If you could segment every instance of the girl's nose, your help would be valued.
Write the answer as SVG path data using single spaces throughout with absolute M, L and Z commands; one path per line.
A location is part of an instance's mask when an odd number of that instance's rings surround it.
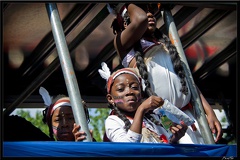
M 126 88 L 126 93 L 129 94 L 133 94 L 132 89 L 129 87 Z
M 70 126 L 69 125 L 67 122 L 63 122 L 62 124 L 62 128 L 66 128 Z
M 63 121 L 62 126 L 66 127 L 67 125 L 68 127 L 68 124 L 65 118 L 66 117 L 63 117 Z
M 152 13 L 148 12 L 147 14 L 148 18 L 153 18 L 154 16 Z
M 68 120 L 67 122 L 66 118 L 62 112 L 62 126 L 67 127 L 68 125 Z

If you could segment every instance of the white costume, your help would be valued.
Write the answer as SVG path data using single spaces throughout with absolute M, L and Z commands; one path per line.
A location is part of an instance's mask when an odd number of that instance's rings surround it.
M 191 94 L 189 91 L 188 95 L 184 95 L 180 90 L 182 86 L 180 82 L 180 78 L 176 74 L 174 70 L 172 62 L 168 51 L 161 44 L 157 44 L 141 39 L 141 44 L 144 51 L 144 60 L 148 70 L 148 79 L 154 92 L 159 96 L 168 100 L 173 104 L 180 109 L 187 105 L 190 102 Z M 190 110 L 186 110 L 183 112 L 195 120 L 195 125 L 197 129 L 196 132 L 192 130 L 191 126 L 189 126 L 186 133 L 184 137 L 179 140 L 179 143 L 198 144 L 204 144 L 204 141 L 200 133 L 200 130 L 197 122 Z M 135 54 L 133 48 L 124 58 L 122 63 L 124 67 L 128 67 L 128 66 Z
M 167 144 L 166 139 L 168 142 L 171 135 L 171 133 L 167 131 L 162 127 L 159 125 L 157 125 L 150 121 L 149 119 L 145 118 L 143 119 L 143 123 L 142 134 L 137 133 L 130 130 L 130 128 L 127 132 L 124 127 L 125 127 L 125 124 L 118 116 L 114 115 L 109 115 L 105 122 L 106 135 L 111 142 L 135 142 L 154 143 L 164 143 L 160 140 L 164 140 Z M 154 115 L 157 120 L 159 120 L 159 117 L 156 115 Z M 128 119 L 130 120 L 130 124 L 131 123 L 134 121 L 132 119 Z

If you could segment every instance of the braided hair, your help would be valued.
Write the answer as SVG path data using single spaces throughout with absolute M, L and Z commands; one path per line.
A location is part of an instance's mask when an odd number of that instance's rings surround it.
M 171 43 L 170 39 L 157 28 L 156 29 L 154 33 L 154 36 L 167 47 L 168 50 L 173 64 L 174 70 L 177 74 L 179 76 L 182 87 L 180 91 L 184 94 L 187 95 L 188 93 L 188 89 L 186 83 L 185 77 L 186 77 L 182 63 L 181 59 L 180 58 L 179 54 L 175 46 Z
M 186 77 L 183 67 L 182 62 L 176 48 L 171 42 L 169 38 L 162 32 L 157 28 L 156 27 L 154 34 L 155 37 L 161 42 L 165 45 L 168 50 L 173 64 L 174 70 L 177 74 L 179 76 L 182 87 L 180 91 L 184 94 L 187 95 L 188 93 L 188 89 L 186 83 L 185 77 Z M 150 84 L 148 80 L 148 73 L 147 68 L 144 62 L 143 57 L 143 52 L 141 44 L 140 46 L 140 41 L 139 41 L 134 45 L 135 55 L 137 67 L 142 78 L 144 79 L 146 87 L 146 93 L 148 96 L 155 95 L 150 89 L 149 91 L 150 85 Z M 113 29 L 113 33 L 115 34 L 123 30 L 123 24 L 119 24 L 115 18 L 111 26 Z M 126 22 L 128 26 L 128 24 L 130 23 L 130 18 L 127 12 L 123 15 L 122 19 Z M 147 6 L 148 10 L 151 10 L 151 7 Z M 121 28 L 118 27 L 121 26 Z
M 183 87 L 179 90 L 184 94 L 187 95 L 188 93 L 188 89 L 186 85 L 185 75 L 180 57 L 175 46 L 171 43 L 170 39 L 157 28 L 156 27 L 154 34 L 155 37 L 166 46 L 168 50 L 173 64 L 174 70 L 180 78 L 180 82 L 182 86 Z M 140 45 L 140 41 L 138 41 L 134 46 L 135 53 L 136 65 L 139 71 L 140 76 L 144 79 L 144 82 L 146 87 L 144 92 L 146 97 L 148 97 L 152 95 L 156 95 L 156 93 L 152 91 L 152 89 L 149 81 L 148 80 L 148 73 L 146 64 L 144 62 L 143 56 L 144 56 L 141 44 Z M 153 117 L 148 113 L 144 115 L 157 125 L 160 123 Z
M 180 78 L 180 82 L 182 86 L 181 90 L 180 90 L 183 94 L 187 95 L 188 93 L 188 89 L 186 83 L 185 76 L 186 78 L 185 74 L 180 57 L 175 46 L 171 43 L 170 39 L 157 28 L 156 27 L 154 34 L 155 37 L 161 42 L 165 45 L 168 50 L 173 64 L 174 70 Z M 145 97 L 149 97 L 152 95 L 157 95 L 152 89 L 150 83 L 148 79 L 148 74 L 147 67 L 144 61 L 143 56 L 143 50 L 139 39 L 139 41 L 135 43 L 134 48 L 135 51 L 136 65 L 139 71 L 140 76 L 144 79 L 145 88 L 144 95 Z M 111 26 L 113 29 L 113 33 L 115 34 L 123 30 L 122 25 L 123 27 L 123 24 L 119 24 L 115 18 Z M 127 131 L 130 127 L 132 125 L 128 123 L 127 120 L 129 121 L 126 117 L 121 115 L 121 113 L 116 106 L 112 106 L 112 107 L 117 113 L 117 115 L 124 121 Z M 144 115 L 157 125 L 159 125 L 159 122 L 154 119 L 150 114 L 151 113 L 147 113 Z M 130 22 L 130 18 L 126 12 L 122 17 L 125 22 L 128 25 Z M 151 7 L 147 6 L 149 12 Z
M 112 114 L 117 115 L 125 124 L 125 130 L 128 131 L 131 126 L 131 122 L 129 120 L 126 116 L 126 115 L 121 112 L 115 104 L 109 104 L 109 106 L 108 107 L 113 110 Z
M 142 47 L 140 43 L 140 41 L 139 41 L 135 44 L 134 48 L 136 52 L 135 55 L 137 66 L 138 69 L 141 76 L 144 80 L 145 88 L 145 92 L 143 92 L 144 96 L 144 97 L 148 97 L 152 95 L 156 95 L 157 94 L 153 92 L 151 88 L 150 83 L 148 80 L 148 73 L 147 68 L 144 62 L 143 56 L 143 52 Z M 118 16 L 114 19 L 112 23 L 111 28 L 113 28 L 113 33 L 116 34 L 124 30 L 123 24 L 125 22 L 128 26 L 130 23 L 130 18 L 128 14 L 128 12 L 125 12 L 122 18 Z M 115 105 L 109 104 L 109 108 L 115 111 L 117 116 L 125 123 L 125 130 L 128 131 L 131 126 L 131 124 L 128 118 L 123 114 L 121 112 Z M 157 125 L 160 125 L 160 122 L 156 120 L 152 117 L 150 113 L 146 113 L 145 116 Z M 120 22 L 121 22 L 123 23 L 119 23 Z M 141 7 L 142 9 L 142 6 Z

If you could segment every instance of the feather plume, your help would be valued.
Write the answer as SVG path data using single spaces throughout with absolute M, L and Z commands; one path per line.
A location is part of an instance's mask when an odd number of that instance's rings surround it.
M 48 106 L 50 106 L 52 103 L 52 99 L 49 94 L 47 90 L 43 87 L 40 87 L 39 92 L 39 93 L 42 97 L 45 105 Z
M 105 62 L 103 62 L 101 63 L 102 69 L 98 69 L 98 71 L 101 77 L 107 81 L 109 78 L 111 74 L 110 70 Z

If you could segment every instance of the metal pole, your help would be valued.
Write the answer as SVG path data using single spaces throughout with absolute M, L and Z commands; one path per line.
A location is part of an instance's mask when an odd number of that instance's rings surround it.
M 211 132 L 208 123 L 206 119 L 205 111 L 203 109 L 202 102 L 201 102 L 199 94 L 196 87 L 190 70 L 188 64 L 185 54 L 183 50 L 181 42 L 175 25 L 174 20 L 170 11 L 169 10 L 169 9 L 164 8 L 164 11 L 162 11 L 162 15 L 164 19 L 164 23 L 166 23 L 169 36 L 171 40 L 171 41 L 176 47 L 180 57 L 183 63 L 183 67 L 186 74 L 187 83 L 189 84 L 190 90 L 192 94 L 192 101 L 194 104 L 194 109 L 196 112 L 196 118 L 199 124 L 203 138 L 206 144 L 215 144 L 212 133 Z
M 81 100 L 82 100 L 79 89 L 74 70 L 72 64 L 70 56 L 65 37 L 62 26 L 57 7 L 55 3 L 46 3 L 46 8 L 48 12 L 49 19 L 52 27 L 52 30 L 58 53 L 63 73 L 69 96 L 71 103 L 74 116 L 76 124 L 80 124 L 81 128 L 80 130 L 81 130 L 85 131 L 86 135 L 86 139 L 83 141 L 89 141 L 91 142 L 92 140 L 87 123 L 87 121 L 83 105 Z

